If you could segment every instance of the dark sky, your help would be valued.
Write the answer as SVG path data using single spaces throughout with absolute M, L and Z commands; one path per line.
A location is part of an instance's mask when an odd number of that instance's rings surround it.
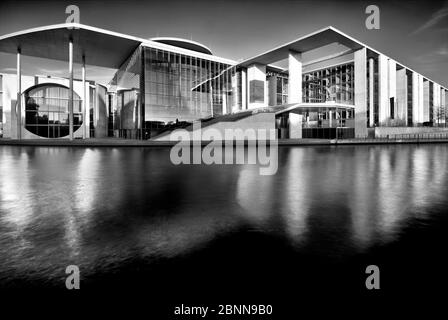
M 338 1 L 256 0 L 196 1 L 188 0 L 138 1 L 134 0 L 118 1 L 0 1 L 0 35 L 29 28 L 66 22 L 65 7 L 70 4 L 78 4 L 81 14 L 81 23 L 136 36 L 147 38 L 158 36 L 176 36 L 194 40 L 209 46 L 216 55 L 236 60 L 247 58 L 321 28 L 331 25 L 438 82 L 448 86 L 448 1 Z M 365 8 L 370 4 L 379 5 L 381 16 L 381 30 L 367 30 L 365 26 Z M 5 54 L 0 54 L 0 72 L 13 72 L 15 58 Z M 31 59 L 23 63 L 30 72 L 36 72 Z M 39 62 L 42 73 L 51 67 Z M 99 69 L 90 68 L 90 76 L 94 70 L 101 74 Z M 54 70 L 63 66 L 53 64 Z

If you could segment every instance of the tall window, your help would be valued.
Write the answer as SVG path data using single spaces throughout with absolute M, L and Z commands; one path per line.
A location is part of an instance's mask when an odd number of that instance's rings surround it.
M 153 48 L 145 48 L 145 88 L 145 115 L 146 121 L 161 121 L 165 122 L 176 121 L 189 121 L 214 115 L 219 115 L 231 110 L 233 105 L 233 94 L 231 82 L 235 69 L 228 69 L 229 65 L 214 61 Z
M 412 73 L 408 71 L 407 76 L 407 125 L 409 126 L 413 126 L 413 80 Z
M 390 99 L 390 118 L 393 119 L 395 118 L 395 99 L 396 98 L 392 97 Z
M 339 103 L 354 104 L 354 63 L 349 63 L 315 71 L 304 74 L 302 86 L 303 86 L 304 102 L 313 103 L 322 103 L 328 101 L 334 101 Z
M 276 80 L 277 82 L 276 101 L 276 102 L 278 105 L 285 104 L 287 103 L 288 95 L 288 78 L 278 76 Z
M 69 120 L 68 103 L 69 89 L 61 85 L 55 84 L 43 84 L 31 88 L 24 93 L 25 109 L 25 128 L 32 133 L 45 138 L 57 138 L 69 135 Z M 82 118 L 81 99 L 75 92 L 73 105 L 74 119 L 74 132 L 81 127 L 83 121 Z

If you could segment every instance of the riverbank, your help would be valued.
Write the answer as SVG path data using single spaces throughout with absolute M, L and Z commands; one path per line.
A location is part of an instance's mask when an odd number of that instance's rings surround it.
M 103 139 L 90 139 L 84 140 L 78 139 L 71 141 L 67 139 L 36 139 L 30 140 L 0 139 L 0 145 L 21 146 L 50 146 L 73 147 L 170 147 L 178 143 L 177 142 L 167 141 L 138 140 L 109 138 Z M 341 140 L 333 139 L 278 139 L 278 146 L 305 146 L 328 145 L 349 145 L 398 144 L 417 144 L 440 143 L 448 143 L 448 139 L 435 138 L 431 139 L 427 138 L 423 139 L 413 138 L 415 139 L 345 139 Z M 201 144 L 206 145 L 210 143 L 209 141 L 202 141 Z

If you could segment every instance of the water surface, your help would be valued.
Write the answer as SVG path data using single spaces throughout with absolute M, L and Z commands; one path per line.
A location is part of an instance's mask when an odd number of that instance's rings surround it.
M 260 176 L 258 165 L 171 165 L 168 148 L 76 148 L 54 147 L 0 147 L 0 287 L 4 289 L 31 288 L 65 288 L 65 266 L 73 264 L 80 266 L 83 290 L 103 288 L 148 288 L 163 295 L 189 295 L 194 293 L 203 298 L 223 295 L 275 297 L 289 294 L 285 287 L 295 290 L 329 290 L 337 288 L 363 293 L 366 266 L 373 263 L 381 267 L 383 290 L 436 286 L 446 282 L 446 264 L 443 259 L 446 254 L 448 199 L 448 145 L 428 145 L 315 147 L 280 147 L 278 173 L 272 176 Z

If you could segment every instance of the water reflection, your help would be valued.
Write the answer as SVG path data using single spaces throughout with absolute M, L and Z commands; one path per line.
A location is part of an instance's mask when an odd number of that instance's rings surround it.
M 214 241 L 243 232 L 256 232 L 281 238 L 298 252 L 305 250 L 316 255 L 340 257 L 366 251 L 376 244 L 396 242 L 406 226 L 423 221 L 430 226 L 435 215 L 442 213 L 432 208 L 446 207 L 448 145 L 405 146 L 390 146 L 279 148 L 279 170 L 275 176 L 260 176 L 257 165 L 175 166 L 169 163 L 169 149 L 111 148 L 110 149 L 0 147 L 0 276 L 0 280 L 45 278 L 49 281 L 60 278 L 66 265 L 74 263 L 82 266 L 87 277 L 103 270 L 119 269 L 122 263 L 137 258 L 148 262 L 191 254 L 213 245 Z

